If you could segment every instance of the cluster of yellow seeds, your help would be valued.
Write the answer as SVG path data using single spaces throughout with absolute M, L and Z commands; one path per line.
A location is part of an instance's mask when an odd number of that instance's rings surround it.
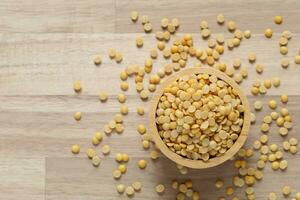
M 178 182 L 177 180 L 173 180 L 171 186 L 172 184 L 172 188 L 177 191 L 176 198 L 178 200 L 190 199 L 195 200 L 199 200 L 200 198 L 199 192 L 194 189 L 193 186 L 193 182 L 191 180 L 187 180 L 183 182 Z
M 220 156 L 226 152 L 234 143 L 237 139 L 242 129 L 244 108 L 236 91 L 228 84 L 214 75 L 202 74 L 196 74 L 182 77 L 164 89 L 164 92 L 159 101 L 156 113 L 156 122 L 160 136 L 166 144 L 168 148 L 179 155 L 190 159 L 207 161 L 211 158 Z

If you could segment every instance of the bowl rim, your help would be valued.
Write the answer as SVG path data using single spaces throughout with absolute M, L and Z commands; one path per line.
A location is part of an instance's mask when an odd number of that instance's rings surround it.
M 214 69 L 210 67 L 194 67 L 185 69 L 175 73 L 170 76 L 162 82 L 153 95 L 151 100 L 149 112 L 149 126 L 152 139 L 155 143 L 156 147 L 167 157 L 178 164 L 187 167 L 196 169 L 200 169 L 213 167 L 221 164 L 233 157 L 240 149 L 244 144 L 248 136 L 250 127 L 250 110 L 248 100 L 241 88 L 235 81 L 224 73 L 218 70 Z M 205 73 L 212 75 L 215 75 L 230 85 L 234 89 L 236 90 L 239 97 L 245 109 L 244 114 L 244 120 L 243 124 L 242 129 L 237 140 L 234 142 L 233 146 L 228 149 L 223 155 L 219 157 L 215 157 L 205 162 L 201 160 L 194 160 L 182 157 L 169 149 L 163 141 L 160 136 L 158 132 L 155 119 L 156 115 L 156 111 L 159 100 L 163 93 L 163 89 L 179 78 L 185 75 L 198 74 L 202 74 Z

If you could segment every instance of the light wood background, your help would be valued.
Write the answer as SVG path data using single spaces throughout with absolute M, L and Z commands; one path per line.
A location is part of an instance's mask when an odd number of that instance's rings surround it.
M 242 58 L 243 64 L 249 68 L 249 77 L 241 85 L 252 103 L 258 98 L 266 104 L 269 99 L 279 99 L 278 95 L 285 93 L 289 95 L 290 100 L 287 106 L 291 111 L 295 125 L 287 138 L 292 137 L 300 138 L 299 134 L 300 130 L 300 67 L 292 63 L 300 44 L 300 1 L 294 0 L 255 0 L 251 1 L 233 0 L 226 1 L 220 0 L 199 1 L 163 0 L 142 1 L 138 0 L 79 0 L 59 1 L 34 0 L 20 1 L 1 0 L 0 5 L 0 191 L 0 200 L 39 199 L 54 200 L 95 200 L 128 199 L 117 194 L 114 186 L 120 182 L 128 184 L 135 180 L 141 181 L 144 186 L 141 192 L 135 195 L 134 199 L 174 199 L 175 193 L 170 187 L 171 180 L 175 178 L 179 180 L 192 179 L 203 200 L 217 199 L 218 195 L 224 195 L 224 189 L 216 190 L 213 183 L 217 177 L 223 178 L 228 187 L 231 183 L 231 176 L 237 173 L 230 161 L 218 167 L 206 170 L 190 170 L 187 176 L 180 175 L 173 163 L 162 157 L 156 162 L 149 161 L 149 152 L 143 150 L 140 143 L 140 137 L 135 130 L 136 123 L 147 123 L 147 115 L 139 118 L 135 112 L 137 105 L 143 105 L 148 111 L 148 103 L 140 101 L 132 85 L 127 94 L 130 113 L 125 119 L 126 131 L 121 135 L 114 134 L 110 137 L 105 137 L 97 152 L 103 144 L 110 144 L 112 148 L 110 156 L 103 158 L 100 168 L 94 168 L 84 154 L 85 149 L 90 146 L 90 139 L 96 130 L 102 130 L 103 126 L 120 109 L 115 97 L 119 92 L 119 72 L 126 66 L 133 63 L 142 64 L 144 59 L 149 55 L 149 50 L 155 46 L 153 34 L 146 35 L 143 49 L 137 49 L 134 42 L 136 36 L 144 35 L 141 24 L 132 24 L 128 17 L 131 10 L 137 10 L 142 14 L 148 15 L 156 31 L 161 17 L 177 17 L 181 22 L 180 33 L 192 32 L 198 46 L 203 48 L 208 44 L 200 39 L 199 30 L 199 20 L 207 20 L 213 33 L 223 33 L 228 37 L 230 36 L 225 27 L 216 25 L 215 19 L 217 14 L 222 13 L 229 19 L 235 20 L 241 30 L 251 29 L 253 38 L 243 41 L 240 47 L 223 55 L 221 59 L 229 65 L 234 58 Z M 259 199 L 266 199 L 269 192 L 276 192 L 281 200 L 281 189 L 284 184 L 290 184 L 294 193 L 300 190 L 300 154 L 293 156 L 285 152 L 284 157 L 289 161 L 289 169 L 284 172 L 270 170 L 269 163 L 264 172 L 264 179 L 255 186 L 255 196 Z M 281 87 L 269 90 L 266 96 L 254 98 L 249 95 L 249 87 L 255 78 L 270 78 L 274 76 L 281 77 Z M 117 165 L 112 157 L 119 151 L 128 153 L 130 157 L 127 173 L 118 181 L 112 180 L 112 171 Z M 287 56 L 280 55 L 277 42 L 280 34 L 284 29 L 293 32 L 293 37 L 289 44 L 289 52 Z M 257 62 L 265 65 L 265 72 L 261 75 L 256 75 L 254 67 L 246 61 L 247 55 L 251 50 L 257 53 Z M 270 111 L 266 106 L 257 116 L 258 123 L 252 126 L 247 146 L 260 136 L 259 126 L 261 118 Z M 122 64 L 116 64 L 107 57 L 108 48 L 116 48 L 125 55 Z M 97 97 L 100 90 L 107 90 L 110 94 L 108 103 L 101 104 Z M 83 92 L 79 95 L 74 94 L 72 87 L 74 80 L 82 80 Z M 277 130 L 274 125 L 269 134 L 272 142 L 282 143 L 283 139 L 277 134 Z M 136 161 L 141 158 L 146 158 L 149 162 L 147 169 L 143 171 L 136 168 Z M 77 156 L 70 155 L 70 146 L 74 143 L 80 144 L 83 152 Z M 166 193 L 160 196 L 155 193 L 154 186 L 159 183 L 163 183 L 167 186 Z M 104 63 L 96 68 L 91 61 L 96 53 L 101 53 Z M 272 27 L 275 33 L 272 39 L 266 39 L 262 35 L 264 28 Z M 287 57 L 291 62 L 289 69 L 281 69 L 280 64 L 281 57 Z M 160 55 L 154 66 L 154 72 L 168 62 Z M 284 23 L 279 26 L 273 23 L 274 15 L 283 15 Z M 83 116 L 80 122 L 74 121 L 73 116 L 74 111 L 83 111 Z M 241 190 L 237 189 L 237 196 L 244 198 Z M 253 165 L 256 159 L 251 160 Z

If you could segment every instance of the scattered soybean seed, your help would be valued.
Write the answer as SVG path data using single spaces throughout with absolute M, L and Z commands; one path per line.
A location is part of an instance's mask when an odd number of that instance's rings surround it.
M 142 186 L 141 182 L 137 181 L 136 181 L 132 183 L 132 187 L 133 187 L 135 191 L 140 191 L 142 187 Z
M 141 169 L 145 169 L 147 165 L 147 162 L 146 161 L 142 159 L 143 160 L 139 160 L 138 163 L 138 167 Z
M 155 160 L 159 158 L 159 152 L 156 150 L 152 150 L 150 153 L 150 155 L 151 159 Z
M 101 161 L 100 157 L 96 155 L 94 157 L 93 155 L 92 162 L 93 166 L 98 167 L 100 165 Z
M 278 170 L 280 165 L 279 166 L 279 162 L 278 161 L 274 161 L 273 163 L 272 161 L 271 168 L 274 170 Z
M 256 64 L 255 67 L 257 73 L 261 74 L 264 70 L 264 69 L 263 65 L 259 64 Z
M 103 137 L 103 134 L 100 132 L 96 132 L 94 137 L 99 141 L 102 141 Z
M 215 187 L 218 188 L 222 188 L 224 184 L 223 180 L 219 179 L 217 179 L 215 183 Z
M 101 149 L 102 153 L 105 155 L 109 154 L 110 152 L 110 146 L 108 145 L 104 145 Z
M 265 161 L 261 160 L 258 160 L 256 165 L 258 169 L 263 169 L 264 168 L 266 164 L 265 165 Z
M 144 24 L 148 23 L 150 21 L 148 16 L 147 15 L 143 15 L 141 18 L 141 23 Z
M 273 113 L 272 111 L 270 115 L 273 120 L 276 120 L 279 116 L 279 114 L 277 112 L 273 111 Z
M 178 28 L 180 25 L 179 20 L 177 18 L 173 18 L 172 20 L 171 18 L 171 24 L 176 28 Z
M 125 192 L 127 196 L 133 196 L 135 192 L 133 187 L 132 186 L 128 186 L 127 188 L 126 186 Z
M 233 66 L 235 69 L 239 69 L 241 65 L 241 60 L 239 59 L 234 59 L 233 62 Z
M 270 149 L 272 152 L 276 152 L 278 149 L 278 145 L 276 144 L 272 144 L 270 145 Z
M 163 29 L 167 28 L 167 27 L 169 23 L 169 19 L 167 18 L 162 18 L 161 20 L 161 24 L 160 22 L 162 28 L 165 28 Z
M 259 88 L 259 93 L 261 94 L 265 94 L 267 91 L 267 87 L 266 89 L 264 85 L 261 85 Z
M 91 159 L 96 155 L 96 151 L 94 149 L 90 148 L 89 147 L 86 151 L 86 153 L 88 157 L 89 158 Z
M 217 16 L 216 20 L 217 18 L 217 23 L 220 24 L 224 24 L 225 20 L 225 18 L 223 14 L 221 14 L 217 15 Z
M 146 128 L 144 124 L 139 124 L 137 127 L 138 134 L 139 133 L 142 135 L 146 133 Z
M 95 65 L 100 65 L 102 61 L 101 57 L 102 56 L 98 55 L 94 57 L 94 61 L 93 59 Z
M 276 109 L 277 107 L 277 102 L 274 100 L 270 100 L 268 104 L 271 109 Z
M 200 22 L 200 28 L 203 29 L 208 29 L 209 27 L 208 22 L 204 20 Z
M 291 146 L 289 150 L 290 153 L 292 154 L 296 154 L 298 151 L 298 147 L 296 146 Z
M 281 60 L 281 64 L 282 68 L 288 68 L 289 64 L 289 60 L 284 58 L 284 59 Z
M 122 161 L 124 162 L 128 162 L 129 161 L 129 157 L 128 154 L 122 154 Z
M 118 170 L 123 174 L 127 171 L 127 169 L 126 165 L 122 164 L 121 164 L 118 166 Z
M 93 145 L 97 145 L 101 142 L 94 136 L 92 139 L 92 143 Z
M 156 59 L 158 57 L 158 53 L 156 49 L 154 49 L 154 48 L 150 50 L 150 57 L 154 59 Z M 165 48 L 165 50 L 166 50 L 166 49 Z
M 115 61 L 118 63 L 122 62 L 123 58 L 123 56 L 120 52 L 116 52 Z
M 272 81 L 268 79 L 266 79 L 266 81 L 265 79 L 263 83 L 265 87 L 265 88 L 270 89 L 272 85 Z
M 258 111 L 262 109 L 262 102 L 260 101 L 255 101 L 254 104 L 255 111 L 256 110 Z
M 82 115 L 81 112 L 75 112 L 74 117 L 74 119 L 78 121 L 81 120 Z
M 272 29 L 268 28 L 269 29 L 266 29 L 264 33 L 267 38 L 271 38 L 273 33 Z
M 144 24 L 144 29 L 146 33 L 153 31 L 152 30 L 152 24 L 151 23 L 148 23 Z
M 126 82 L 121 82 L 120 85 L 121 90 L 126 91 L 128 90 L 129 86 L 130 85 Z
M 280 111 L 281 115 L 284 117 L 290 114 L 289 113 L 289 112 L 287 108 L 282 108 Z
M 283 31 L 281 35 L 283 37 L 287 38 L 288 40 L 292 38 L 292 33 L 290 31 L 286 30 L 287 31 Z
M 140 115 L 144 115 L 144 108 L 142 106 L 138 106 L 137 109 L 137 113 Z
M 288 43 L 288 39 L 284 37 L 281 37 L 279 40 L 279 45 L 282 46 L 286 46 Z
M 165 189 L 165 186 L 162 184 L 160 184 L 156 186 L 155 189 L 158 194 L 160 194 L 164 193 Z
M 274 77 L 272 80 L 273 86 L 275 87 L 279 87 L 280 85 L 280 79 L 278 77 Z
M 248 55 L 248 59 L 250 63 L 251 63 L 255 62 L 256 58 L 256 54 L 252 52 L 251 51 Z
M 274 23 L 277 24 L 281 24 L 283 20 L 282 16 L 275 16 L 274 19 Z
M 262 144 L 266 144 L 267 143 L 269 138 L 268 139 L 268 135 L 264 134 L 260 136 L 260 141 Z
M 120 79 L 123 81 L 127 80 L 128 76 L 127 72 L 124 70 L 122 71 L 121 71 L 120 75 Z
M 117 97 L 119 102 L 121 103 L 125 103 L 125 102 L 127 98 L 124 94 L 119 94 L 118 97 Z
M 285 170 L 288 166 L 288 162 L 285 160 L 281 160 L 279 164 L 279 168 L 282 170 Z
M 280 52 L 282 55 L 286 55 L 288 52 L 288 48 L 285 46 L 281 46 L 280 48 Z
M 106 91 L 102 91 L 101 93 L 100 91 L 99 97 L 100 101 L 104 102 L 107 101 L 108 97 L 108 95 Z
M 125 186 L 122 184 L 118 184 L 116 188 L 117 192 L 120 193 L 124 193 L 125 189 Z
M 140 96 L 142 100 L 144 100 L 148 99 L 149 93 L 147 90 L 143 90 L 140 92 Z
M 289 144 L 293 146 L 296 146 L 298 144 L 298 140 L 295 138 L 290 138 L 289 140 Z
M 141 37 L 137 37 L 136 40 L 136 46 L 140 48 L 141 47 L 143 46 L 144 42 L 143 38 Z
M 80 152 L 80 148 L 79 145 L 75 144 L 73 146 L 72 144 L 71 150 L 73 154 L 78 154 Z
M 119 179 L 120 178 L 122 174 L 120 170 L 116 169 L 118 170 L 114 170 L 113 172 L 113 176 L 115 179 Z
M 74 82 L 73 87 L 74 91 L 78 93 L 82 90 L 81 84 L 82 83 L 78 80 Z
M 126 115 L 128 114 L 128 106 L 124 105 L 121 105 L 120 110 L 121 114 Z
M 288 101 L 288 96 L 286 95 L 281 95 L 281 97 L 280 98 L 282 103 L 287 103 Z
M 233 187 L 227 187 L 226 190 L 226 195 L 230 196 L 233 195 L 234 191 Z
M 253 148 L 256 150 L 257 150 L 261 148 L 261 142 L 257 140 L 255 140 L 253 144 Z
M 243 35 L 244 35 L 245 38 L 248 39 L 251 37 L 251 31 L 249 30 L 245 30 Z
M 277 196 L 274 192 L 270 192 L 272 193 L 269 193 L 268 198 L 268 200 L 277 200 Z
M 286 187 L 285 185 L 282 189 L 282 194 L 285 196 L 289 196 L 291 193 L 291 187 L 286 185 Z
M 251 112 L 250 115 L 250 119 L 251 123 L 255 123 L 256 119 L 256 118 L 255 114 Z
M 288 129 L 284 127 L 280 127 L 279 130 L 279 134 L 282 136 L 286 136 L 288 133 Z
M 108 54 L 111 59 L 114 59 L 116 56 L 116 50 L 114 49 L 109 49 Z
M 138 20 L 138 12 L 136 11 L 132 11 L 130 14 L 131 19 L 134 23 L 135 22 Z
M 122 162 L 122 160 L 123 158 L 121 153 L 116 153 L 115 156 L 115 160 L 118 162 Z
M 230 20 L 229 22 L 228 20 L 227 26 L 228 30 L 232 32 L 236 29 L 236 23 L 234 21 Z

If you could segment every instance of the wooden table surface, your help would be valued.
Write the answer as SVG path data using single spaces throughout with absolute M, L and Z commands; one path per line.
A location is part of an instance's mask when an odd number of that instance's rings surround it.
M 240 47 L 224 54 L 221 59 L 230 66 L 234 58 L 240 58 L 249 71 L 249 77 L 241 84 L 252 105 L 255 100 L 260 99 L 265 104 L 271 99 L 279 100 L 279 95 L 284 93 L 289 95 L 288 107 L 295 123 L 287 138 L 294 137 L 300 139 L 300 65 L 296 66 L 293 61 L 300 44 L 300 0 L 255 0 L 251 1 L 235 0 L 224 1 L 220 0 L 199 1 L 163 0 L 144 1 L 138 0 L 70 0 L 66 1 L 56 0 L 49 1 L 43 0 L 1 0 L 0 5 L 0 185 L 0 200 L 7 200 L 70 200 L 96 200 L 127 199 L 127 197 L 119 196 L 115 190 L 115 184 L 120 183 L 129 184 L 135 180 L 141 181 L 144 186 L 141 192 L 136 194 L 134 199 L 174 199 L 176 192 L 170 188 L 171 179 L 185 180 L 191 177 L 194 182 L 194 188 L 198 190 L 202 200 L 212 200 L 224 194 L 224 189 L 216 190 L 213 182 L 219 177 L 224 178 L 227 187 L 231 185 L 231 177 L 238 173 L 231 160 L 215 168 L 204 170 L 190 170 L 187 175 L 181 175 L 172 162 L 162 156 L 155 163 L 149 159 L 149 152 L 142 149 L 140 136 L 136 133 L 135 126 L 139 123 L 147 124 L 148 102 L 141 102 L 130 79 L 130 88 L 127 94 L 130 113 L 125 119 L 125 132 L 121 135 L 113 134 L 109 137 L 105 137 L 100 146 L 95 148 L 99 154 L 101 145 L 108 144 L 113 148 L 111 154 L 103 159 L 100 168 L 94 168 L 83 152 L 90 146 L 92 135 L 103 127 L 120 108 L 115 96 L 119 93 L 119 73 L 127 64 L 143 64 L 144 60 L 149 54 L 149 50 L 155 46 L 153 34 L 144 35 L 141 24 L 132 24 L 129 18 L 129 11 L 138 10 L 141 15 L 148 15 L 156 32 L 162 17 L 177 17 L 180 21 L 180 33 L 175 35 L 176 39 L 186 32 L 193 33 L 196 46 L 206 48 L 207 42 L 202 40 L 199 33 L 199 20 L 207 20 L 213 33 L 222 33 L 227 37 L 231 37 L 224 26 L 216 25 L 216 14 L 223 13 L 227 19 L 235 20 L 241 30 L 249 29 L 253 32 L 251 40 L 243 40 Z M 264 171 L 264 179 L 255 185 L 255 196 L 259 199 L 267 199 L 268 192 L 276 192 L 282 200 L 281 189 L 283 185 L 288 184 L 293 188 L 293 194 L 300 189 L 300 154 L 294 155 L 285 152 L 283 157 L 289 161 L 289 168 L 285 171 L 272 171 L 269 163 Z M 265 79 L 280 76 L 282 86 L 268 90 L 267 95 L 253 98 L 249 93 L 252 80 L 258 78 Z M 127 152 L 130 156 L 127 173 L 118 181 L 113 180 L 111 171 L 118 166 L 113 157 L 116 152 Z M 260 135 L 260 123 L 263 116 L 271 111 L 266 107 L 257 114 L 257 123 L 253 125 L 245 146 L 249 147 Z M 294 35 L 288 45 L 289 55 L 283 56 L 279 53 L 278 40 L 283 30 L 290 30 Z M 254 65 L 247 63 L 247 55 L 250 51 L 257 52 L 257 62 L 266 66 L 263 75 L 256 74 Z M 115 48 L 124 54 L 124 61 L 118 65 L 107 57 L 108 48 Z M 285 138 L 279 137 L 277 127 L 273 125 L 269 134 L 271 142 L 280 144 Z M 81 80 L 84 89 L 80 95 L 75 95 L 72 87 L 75 80 Z M 109 101 L 104 104 L 99 102 L 98 94 L 102 89 L 109 92 Z M 163 183 L 167 186 L 165 195 L 157 195 L 154 190 L 154 186 L 159 183 Z M 147 170 L 139 170 L 135 162 L 141 158 L 149 160 Z M 77 142 L 83 151 L 76 157 L 70 153 L 70 146 Z M 143 49 L 137 49 L 134 43 L 136 36 L 144 36 L 145 42 Z M 103 62 L 99 67 L 94 66 L 92 59 L 96 53 L 102 54 Z M 262 33 L 269 26 L 275 31 L 272 39 L 266 39 Z M 139 118 L 135 112 L 137 104 L 145 107 L 146 115 Z M 155 61 L 154 72 L 167 63 L 159 54 L 159 59 Z M 286 69 L 281 69 L 280 60 L 284 57 L 289 58 L 291 65 Z M 274 15 L 283 15 L 284 23 L 279 26 L 273 23 Z M 73 113 L 77 111 L 81 111 L 83 115 L 81 122 L 74 121 Z M 244 199 L 243 190 L 237 189 L 236 195 Z M 250 160 L 251 166 L 255 164 L 258 153 Z M 190 66 L 196 60 L 190 60 Z

